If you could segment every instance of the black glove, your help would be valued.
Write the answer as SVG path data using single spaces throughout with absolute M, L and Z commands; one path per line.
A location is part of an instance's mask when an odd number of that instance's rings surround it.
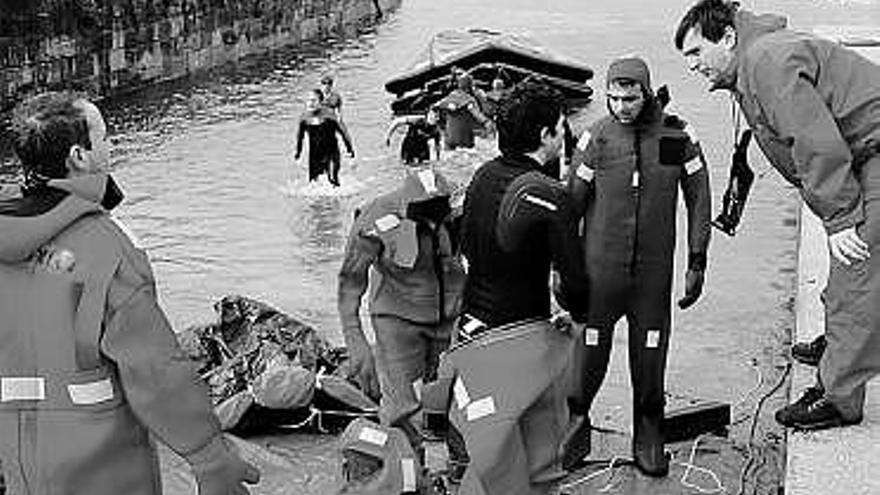
M 704 270 L 688 269 L 686 274 L 685 289 L 685 295 L 678 302 L 679 309 L 686 309 L 695 303 L 701 295 L 704 282 Z

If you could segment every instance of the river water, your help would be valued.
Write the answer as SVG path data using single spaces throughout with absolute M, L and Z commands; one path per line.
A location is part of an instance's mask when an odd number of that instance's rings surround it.
M 402 7 L 379 26 L 354 38 L 284 51 L 182 83 L 171 84 L 106 102 L 114 151 L 114 173 L 128 195 L 117 214 L 135 232 L 153 260 L 162 301 L 176 329 L 213 320 L 212 302 L 226 293 L 238 293 L 262 299 L 315 325 L 331 340 L 341 343 L 336 312 L 336 278 L 353 209 L 377 192 L 392 188 L 402 172 L 383 136 L 391 113 L 382 83 L 413 62 L 433 33 L 441 29 L 477 26 L 528 34 L 542 43 L 591 65 L 597 71 L 597 98 L 577 121 L 582 124 L 603 115 L 602 76 L 609 59 L 626 54 L 639 54 L 649 61 L 655 82 L 670 85 L 674 108 L 697 128 L 712 167 L 714 211 L 718 210 L 732 146 L 731 108 L 727 95 L 706 93 L 706 83 L 687 72 L 671 41 L 676 23 L 690 2 L 682 0 L 480 0 L 404 0 Z M 795 273 L 798 205 L 795 192 L 770 171 L 760 154 L 752 149 L 752 165 L 760 173 L 740 233 L 732 239 L 716 233 L 712 242 L 706 290 L 700 304 L 684 313 L 676 310 L 668 377 L 671 391 L 734 403 L 734 417 L 746 417 L 757 400 L 757 387 L 766 392 L 780 375 L 793 321 L 791 310 Z M 343 165 L 341 191 L 305 185 L 305 164 L 292 161 L 297 118 L 304 105 L 305 94 L 325 72 L 336 74 L 336 84 L 344 99 L 344 117 L 354 141 L 358 158 Z M 747 7 L 787 14 L 795 27 L 808 30 L 819 24 L 880 24 L 880 6 L 872 1 L 754 0 L 742 2 Z M 765 412 L 756 436 L 758 449 L 766 449 L 760 494 L 779 484 L 784 458 L 779 431 Z M 733 450 L 712 446 L 728 461 L 720 470 L 730 492 L 738 487 L 736 480 L 748 437 L 747 421 L 731 431 Z M 608 404 L 626 404 L 614 388 L 626 389 L 625 359 L 616 353 L 609 381 Z M 473 169 L 471 160 L 461 156 L 451 173 L 465 178 Z M 628 492 L 657 492 L 630 479 Z M 769 410 L 787 400 L 785 387 L 768 405 Z M 677 478 L 662 492 L 677 493 Z M 296 493 L 327 493 L 317 486 Z M 606 417 L 613 418 L 616 413 L 610 405 Z

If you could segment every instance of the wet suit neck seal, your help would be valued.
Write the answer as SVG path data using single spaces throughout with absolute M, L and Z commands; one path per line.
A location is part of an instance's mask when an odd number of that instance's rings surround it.
M 722 199 L 722 211 L 711 224 L 729 236 L 734 236 L 744 210 L 747 198 L 755 176 L 748 163 L 747 150 L 752 137 L 751 129 L 746 129 L 741 135 L 734 151 L 727 188 Z

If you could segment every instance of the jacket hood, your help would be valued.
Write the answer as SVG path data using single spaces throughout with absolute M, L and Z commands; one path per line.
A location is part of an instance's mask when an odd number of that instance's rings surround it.
M 74 178 L 50 180 L 44 185 L 24 191 L 23 197 L 7 202 L 0 209 L 0 252 L 0 262 L 11 263 L 24 261 L 46 243 L 84 216 L 112 209 L 121 202 L 123 195 L 113 179 L 107 174 L 93 174 Z
M 762 36 L 783 29 L 787 27 L 787 18 L 777 14 L 756 14 L 747 10 L 740 10 L 735 14 L 734 24 L 737 35 L 737 41 L 734 51 L 734 57 L 721 79 L 714 84 L 710 90 L 721 89 L 730 89 L 735 86 L 737 70 L 743 55 L 756 40 Z

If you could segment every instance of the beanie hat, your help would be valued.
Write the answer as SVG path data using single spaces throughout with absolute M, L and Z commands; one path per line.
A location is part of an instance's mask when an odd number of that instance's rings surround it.
M 643 89 L 649 92 L 651 91 L 651 86 L 650 73 L 647 64 L 640 58 L 631 56 L 617 59 L 611 63 L 608 69 L 606 80 L 606 84 L 610 84 L 613 81 L 620 79 L 628 79 L 636 81 L 642 85 Z

